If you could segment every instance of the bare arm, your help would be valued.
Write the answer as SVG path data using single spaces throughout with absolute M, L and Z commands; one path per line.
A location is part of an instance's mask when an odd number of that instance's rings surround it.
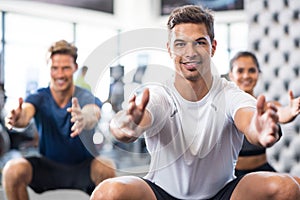
M 133 96 L 129 101 L 129 105 L 127 110 L 123 110 L 117 113 L 111 121 L 110 124 L 110 130 L 112 134 L 113 134 L 115 138 L 123 142 L 132 142 L 134 141 L 145 131 L 147 127 L 149 127 L 151 122 L 151 118 L 149 113 L 145 108 L 148 103 L 149 99 L 149 89 L 145 89 L 143 93 L 142 99 L 140 104 L 138 106 L 135 102 L 136 96 Z
M 72 107 L 68 108 L 67 111 L 71 113 L 71 120 L 74 124 L 71 129 L 73 132 L 71 133 L 71 137 L 74 137 L 80 134 L 84 129 L 89 130 L 95 127 L 101 116 L 100 109 L 97 105 L 93 104 L 88 104 L 86 105 L 82 108 L 80 108 L 77 97 L 73 97 L 72 100 Z
M 35 113 L 35 109 L 33 105 L 29 103 L 24 103 L 22 98 L 19 98 L 19 104 L 17 108 L 10 111 L 5 118 L 5 124 L 8 129 L 12 129 L 14 127 L 19 128 L 23 128 L 29 125 L 30 121 L 34 115 Z
M 235 116 L 234 120 L 237 127 L 241 132 L 245 134 L 248 140 L 253 144 L 265 147 L 269 147 L 278 141 L 279 137 L 279 132 L 278 134 L 279 128 L 277 124 L 278 118 L 277 109 L 275 105 L 271 103 L 266 103 L 264 96 L 259 96 L 257 102 L 257 110 L 249 108 L 242 108 L 238 110 Z
M 276 104 L 277 108 L 278 108 L 279 122 L 282 123 L 287 123 L 293 121 L 295 118 L 300 112 L 300 97 L 294 98 L 293 92 L 290 89 L 289 94 L 289 104 L 286 106 L 281 106 L 280 104 Z

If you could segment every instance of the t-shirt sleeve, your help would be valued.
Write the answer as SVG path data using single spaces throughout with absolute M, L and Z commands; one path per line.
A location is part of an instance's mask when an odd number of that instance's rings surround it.
M 238 109 L 239 110 L 241 108 L 251 108 L 256 109 L 256 99 L 252 96 L 245 92 L 241 90 L 236 86 L 232 84 L 229 88 L 228 92 L 227 93 L 227 102 L 230 102 L 229 111 L 229 112 L 233 119 Z
M 77 87 L 77 93 L 76 91 L 75 97 L 77 97 L 80 105 L 82 107 L 88 104 L 95 104 L 100 108 L 102 107 L 102 103 L 100 99 L 97 97 L 96 97 L 91 93 L 86 90 L 84 90 L 80 88 L 78 89 Z
M 24 101 L 24 102 L 29 103 L 31 103 L 35 108 L 39 107 L 40 104 L 41 106 L 42 102 L 41 102 L 43 99 L 43 95 L 41 95 L 41 92 L 37 92 L 32 94 L 31 94 L 26 97 Z M 42 91 L 45 97 L 46 94 L 47 93 L 45 93 Z

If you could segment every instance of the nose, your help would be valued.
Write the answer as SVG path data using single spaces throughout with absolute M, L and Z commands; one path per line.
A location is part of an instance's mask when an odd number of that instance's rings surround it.
M 53 70 L 53 75 L 57 76 L 55 77 L 60 77 L 64 76 L 64 70 L 60 68 L 56 69 L 54 72 Z
M 197 53 L 194 42 L 191 42 L 187 44 L 185 50 L 184 55 L 188 58 L 192 58 L 196 57 Z
M 245 72 L 242 74 L 243 78 L 248 78 L 249 77 L 249 73 L 247 72 Z

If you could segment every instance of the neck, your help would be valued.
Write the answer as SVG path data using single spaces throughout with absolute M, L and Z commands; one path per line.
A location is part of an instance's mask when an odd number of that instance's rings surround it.
M 247 93 L 254 97 L 254 93 L 252 89 L 251 91 L 247 91 Z
M 175 87 L 180 94 L 183 98 L 189 101 L 198 101 L 202 99 L 209 91 L 211 87 L 213 79 L 210 75 L 208 78 L 201 78 L 195 81 L 191 81 L 183 78 L 180 76 L 176 76 L 175 79 Z
M 62 108 L 66 106 L 69 101 L 72 97 L 75 91 L 75 86 L 73 85 L 70 89 L 62 91 L 58 91 L 51 87 L 50 88 L 51 93 L 54 99 L 58 106 Z

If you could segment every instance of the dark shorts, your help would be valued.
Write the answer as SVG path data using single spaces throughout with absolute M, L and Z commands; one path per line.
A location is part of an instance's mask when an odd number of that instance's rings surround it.
M 242 176 L 233 180 L 226 185 L 213 197 L 209 200 L 229 200 L 236 186 L 242 178 L 244 176 Z M 172 196 L 165 191 L 160 187 L 154 183 L 146 179 L 143 179 L 151 188 L 155 194 L 157 200 L 181 200 Z
M 250 170 L 240 170 L 236 169 L 235 172 L 235 174 L 237 177 L 245 175 L 252 172 L 263 171 L 277 172 L 276 171 L 268 162 L 254 169 Z
M 33 175 L 31 183 L 28 185 L 37 193 L 41 193 L 49 190 L 62 189 L 76 189 L 81 190 L 85 192 L 90 195 L 94 191 L 95 185 L 90 177 L 90 173 L 91 163 L 93 158 L 88 159 L 83 162 L 79 164 L 73 165 L 66 165 L 55 162 L 44 157 L 29 157 L 25 159 L 27 159 L 31 164 L 33 168 Z

